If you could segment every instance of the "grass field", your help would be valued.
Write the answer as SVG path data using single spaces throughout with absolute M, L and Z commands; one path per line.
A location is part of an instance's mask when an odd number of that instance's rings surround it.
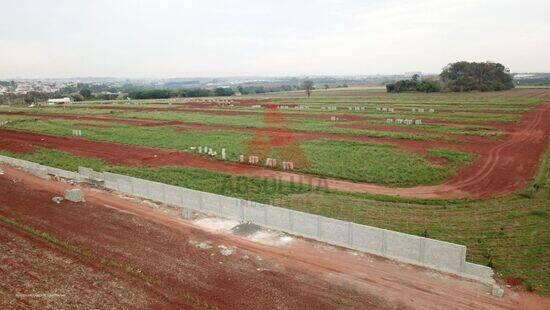
M 270 104 L 288 105 L 293 104 L 308 105 L 309 109 L 279 109 L 274 121 L 264 110 L 239 105 L 185 109 L 180 109 L 184 104 L 175 100 L 141 101 L 137 104 L 112 104 L 88 103 L 84 106 L 33 109 L 20 107 L 0 107 L 0 120 L 11 121 L 5 128 L 61 136 L 70 136 L 73 128 L 83 129 L 83 139 L 190 152 L 190 147 L 204 145 L 217 149 L 226 148 L 229 160 L 235 162 L 240 154 L 246 154 L 264 139 L 270 154 L 282 161 L 286 145 L 263 129 L 280 130 L 284 141 L 287 134 L 301 133 L 291 141 L 304 155 L 308 163 L 307 167 L 297 167 L 297 172 L 335 179 L 397 187 L 442 184 L 451 179 L 461 170 L 489 152 L 482 147 L 502 140 L 507 131 L 540 102 L 550 99 L 550 89 L 520 89 L 498 93 L 443 94 L 386 94 L 378 89 L 358 88 L 314 92 L 309 100 L 299 92 L 270 94 Z M 152 168 L 109 165 L 99 158 L 85 158 L 49 149 L 39 149 L 29 153 L 16 153 L 4 150 L 0 143 L 0 153 L 70 170 L 83 166 L 124 174 L 205 191 L 272 204 L 287 208 L 462 244 L 468 247 L 467 260 L 493 267 L 502 279 L 512 277 L 519 280 L 525 288 L 550 296 L 550 183 L 550 151 L 546 152 L 536 175 L 526 188 L 502 197 L 479 200 L 471 199 L 426 199 L 348 192 L 253 177 L 235 176 L 214 171 L 181 166 Z M 177 121 L 182 123 L 147 126 L 119 122 L 108 118 L 136 120 Z M 423 125 L 411 126 L 386 124 L 386 118 L 423 118 Z M 41 114 L 107 117 L 103 120 L 41 118 Z M 412 107 L 435 108 L 434 114 L 412 114 Z M 395 108 L 395 113 L 376 112 L 378 106 Z M 349 106 L 368 106 L 366 111 L 348 111 Z M 328 111 L 320 108 L 336 105 L 338 111 Z M 345 120 L 335 122 L 329 119 L 334 114 Z M 12 115 L 4 112 L 23 112 L 27 115 Z M 195 125 L 216 127 L 211 129 L 192 127 Z M 259 95 L 246 99 L 255 100 Z
M 453 161 L 448 165 L 435 165 L 429 162 L 425 156 L 399 152 L 395 147 L 384 145 L 374 145 L 363 143 L 322 139 L 300 143 L 310 165 L 298 170 L 317 175 L 361 182 L 368 182 L 393 186 L 408 186 L 434 184 L 441 182 L 450 176 L 458 164 L 464 164 L 469 161 Z M 83 130 L 85 138 L 97 141 L 102 141 L 172 150 L 179 150 L 189 152 L 191 147 L 207 146 L 219 151 L 225 147 L 228 161 L 238 161 L 240 154 L 245 154 L 247 145 L 253 137 L 249 134 L 218 130 L 208 131 L 199 131 L 193 130 L 179 131 L 169 126 L 153 127 L 142 127 L 110 122 L 100 124 L 109 128 L 97 127 L 88 127 Z M 49 120 L 28 118 L 24 119 L 20 117 L 8 124 L 8 128 L 51 135 L 72 136 L 72 128 L 80 128 L 77 122 L 73 120 Z M 431 157 L 450 158 L 437 153 L 430 153 Z M 285 158 L 275 155 L 281 163 Z M 221 152 L 215 157 L 221 159 Z M 461 155 L 472 158 L 465 154 Z

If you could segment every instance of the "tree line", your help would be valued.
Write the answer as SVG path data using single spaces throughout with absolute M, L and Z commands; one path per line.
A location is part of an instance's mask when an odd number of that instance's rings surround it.
M 198 97 L 221 96 L 231 96 L 235 94 L 234 90 L 230 88 L 219 87 L 214 89 L 199 88 L 181 89 L 177 90 L 165 89 L 147 89 L 129 92 L 128 97 L 132 99 L 162 99 L 180 97 Z
M 439 76 L 439 80 L 429 79 L 421 81 L 418 75 L 413 76 L 413 78 L 408 80 L 402 80 L 386 85 L 387 92 L 395 93 L 408 91 L 429 92 L 450 91 L 454 92 L 477 91 L 497 91 L 510 89 L 514 87 L 513 78 L 508 68 L 499 63 L 487 62 L 473 62 L 459 61 L 461 62 L 451 63 L 445 67 Z

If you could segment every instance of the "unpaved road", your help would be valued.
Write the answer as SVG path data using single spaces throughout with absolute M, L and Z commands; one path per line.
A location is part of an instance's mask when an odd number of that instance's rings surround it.
M 120 197 L 97 189 L 85 188 L 87 203 L 52 202 L 51 198 L 61 193 L 72 185 L 37 178 L 5 165 L 0 165 L 4 173 L 0 177 L 0 302 L 0 308 L 50 307 L 55 308 L 79 307 L 178 308 L 263 309 L 334 309 L 339 308 L 362 309 L 548 309 L 550 302 L 538 296 L 506 289 L 505 297 L 501 299 L 491 296 L 483 284 L 376 257 L 297 238 L 288 244 L 278 245 L 259 243 L 233 234 L 208 232 L 191 222 L 180 219 L 176 210 L 164 207 L 151 208 L 138 200 Z M 231 249 L 230 254 L 224 253 L 222 249 Z

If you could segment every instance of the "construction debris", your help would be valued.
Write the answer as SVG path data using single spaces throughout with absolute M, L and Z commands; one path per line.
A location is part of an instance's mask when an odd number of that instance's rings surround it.
M 83 202 L 85 201 L 85 197 L 84 193 L 81 189 L 77 188 L 73 188 L 75 189 L 66 190 L 65 193 L 64 198 L 70 201 L 75 202 Z

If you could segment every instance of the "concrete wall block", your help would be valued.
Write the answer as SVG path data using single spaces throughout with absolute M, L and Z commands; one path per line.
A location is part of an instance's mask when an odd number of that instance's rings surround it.
M 243 220 L 252 222 L 253 223 L 261 225 L 265 225 L 266 221 L 266 218 L 265 220 L 267 210 L 265 205 L 257 203 L 248 203 L 244 205 L 243 206 L 243 214 L 244 212 Z
M 92 170 L 94 169 L 83 167 L 79 167 L 78 170 L 78 174 L 87 178 L 102 181 L 104 180 L 104 176 L 103 173 Z
M 164 191 L 166 185 L 165 184 L 151 181 L 146 181 L 145 179 L 145 183 L 148 184 L 148 198 L 155 201 L 164 202 L 166 201 Z
M 384 241 L 383 237 L 384 231 L 383 229 L 367 226 L 356 224 L 351 224 L 351 230 L 352 240 L 351 247 L 360 250 L 376 254 L 382 255 L 384 250 Z
M 132 183 L 132 178 L 120 175 L 116 175 L 117 189 L 119 191 L 126 194 L 134 194 Z M 139 197 L 140 195 L 135 194 Z
M 197 191 L 184 188 L 179 188 L 180 194 L 182 199 L 182 203 L 184 207 L 187 207 L 191 209 L 199 211 L 203 211 L 202 192 Z
M 92 178 L 97 180 L 104 181 L 104 174 L 101 172 L 93 171 L 92 169 Z
M 103 177 L 105 181 L 104 186 L 109 189 L 118 191 L 118 184 L 117 180 L 118 180 L 117 174 L 110 173 L 108 172 L 104 172 L 103 175 Z
M 9 163 L 9 159 L 11 159 L 11 158 L 6 156 L 0 155 L 0 163 Z
M 222 206 L 221 210 L 222 214 L 221 215 L 225 217 L 233 219 L 240 220 L 242 219 L 242 213 L 240 204 L 240 200 L 235 198 L 223 196 L 219 196 L 220 203 Z
M 321 217 L 320 226 L 320 239 L 333 244 L 344 246 L 348 246 L 349 236 L 349 229 L 350 227 L 348 223 L 343 221 Z
M 6 164 L 8 164 L 14 166 L 20 166 L 20 164 L 16 158 L 13 158 L 5 156 L 0 155 L 0 161 Z
M 313 215 L 305 213 L 295 211 L 291 211 L 292 213 L 293 229 L 295 233 L 305 236 L 313 238 L 318 239 L 318 227 L 319 221 L 318 216 Z
M 407 262 L 420 262 L 421 258 L 421 250 L 420 252 L 421 244 L 421 237 L 385 230 L 385 244 L 386 250 L 384 254 L 390 257 L 401 259 Z
M 27 171 L 35 176 L 36 176 L 43 179 L 49 179 L 50 177 L 48 173 L 48 169 L 44 166 L 36 165 L 38 166 L 32 166 L 24 169 Z
M 210 194 L 202 192 L 200 192 L 200 196 L 202 197 L 202 209 L 213 214 L 217 214 L 220 215 L 223 210 L 223 206 L 221 205 L 219 195 Z
M 148 199 L 152 199 L 150 196 L 149 192 L 150 184 L 151 182 L 143 180 L 138 178 L 128 177 L 128 182 L 129 180 L 131 185 L 129 188 L 132 194 L 140 197 Z M 121 188 L 120 191 L 124 191 Z M 123 178 L 119 178 L 119 180 L 121 179 Z
M 494 281 L 492 277 L 493 277 L 494 272 L 493 271 L 490 267 L 485 266 L 466 262 L 464 266 L 464 268 L 463 275 L 467 276 L 471 278 L 477 279 L 488 282 Z
M 174 205 L 179 206 L 183 206 L 182 193 L 179 187 L 171 185 L 166 185 L 165 183 L 164 188 L 164 202 Z
M 78 173 L 73 172 L 51 167 L 47 167 L 47 172 L 48 174 L 63 178 L 68 179 L 78 179 L 79 175 Z
M 94 170 L 93 169 L 79 166 L 78 169 L 78 173 L 85 177 L 92 178 Z
M 461 273 L 464 266 L 466 251 L 466 247 L 461 245 L 454 244 L 442 241 L 431 239 L 424 239 L 424 252 L 421 261 L 422 264 L 455 273 Z
M 290 210 L 276 207 L 270 207 L 266 209 L 267 214 L 266 219 L 266 225 L 270 227 L 287 231 L 291 231 L 291 227 L 289 213 Z

